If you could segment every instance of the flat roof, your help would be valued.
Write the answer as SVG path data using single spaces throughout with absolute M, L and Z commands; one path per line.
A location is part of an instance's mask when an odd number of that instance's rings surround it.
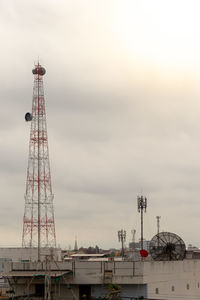
M 79 254 L 73 254 L 69 256 L 72 257 L 102 257 L 106 255 L 107 254 L 84 254 L 86 253 L 82 254 L 78 253 Z
M 52 271 L 48 272 L 42 271 L 12 271 L 7 273 L 5 272 L 2 273 L 3 277 L 8 277 L 6 278 L 15 277 L 35 277 L 35 278 L 39 277 L 43 277 L 48 274 L 49 275 L 52 277 L 58 277 L 69 274 L 72 274 L 72 272 L 71 270 L 68 270 L 64 271 Z

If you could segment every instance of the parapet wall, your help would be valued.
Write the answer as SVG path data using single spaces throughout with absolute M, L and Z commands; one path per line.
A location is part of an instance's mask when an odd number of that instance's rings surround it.
M 118 262 L 105 262 L 73 261 L 67 262 L 52 262 L 48 264 L 48 270 L 51 270 L 52 276 L 56 274 L 56 272 L 66 272 L 71 271 L 72 276 L 70 278 L 70 282 L 73 284 L 95 284 L 112 283 L 110 282 L 121 284 L 137 284 L 142 283 L 143 279 L 143 263 L 141 262 L 122 261 Z M 43 270 L 43 273 L 47 272 L 47 263 L 45 262 L 36 263 L 22 262 L 6 262 L 3 269 L 2 276 L 10 277 L 13 276 L 21 276 L 26 273 L 26 275 L 31 276 L 31 274 L 41 273 Z

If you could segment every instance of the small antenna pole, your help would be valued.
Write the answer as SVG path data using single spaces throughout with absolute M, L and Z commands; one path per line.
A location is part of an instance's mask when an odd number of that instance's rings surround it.
M 131 230 L 132 236 L 132 247 L 135 251 L 135 240 L 136 230 L 134 229 Z
M 157 234 L 159 234 L 160 230 L 160 220 L 161 216 L 156 216 L 157 222 Z
M 121 249 L 122 257 L 123 259 L 124 255 L 124 243 L 126 239 L 126 231 L 122 229 L 118 231 L 118 237 L 119 243 L 121 240 L 122 246 L 122 251 Z
M 138 211 L 141 215 L 141 250 L 143 250 L 143 240 L 144 242 L 143 233 L 143 212 L 147 213 L 146 212 L 147 204 L 147 198 L 142 196 L 138 196 L 137 199 L 138 207 Z
M 132 236 L 132 242 L 135 243 L 135 240 L 136 230 L 134 229 L 131 230 Z

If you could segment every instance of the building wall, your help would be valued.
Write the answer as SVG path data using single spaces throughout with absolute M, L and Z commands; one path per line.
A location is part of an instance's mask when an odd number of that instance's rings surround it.
M 80 285 L 70 285 L 70 289 L 68 288 L 68 284 L 64 284 L 63 282 L 60 284 L 52 284 L 51 287 L 51 298 L 52 300 L 65 299 L 72 300 L 77 299 L 75 300 L 81 299 L 81 295 L 79 295 Z M 126 299 L 126 297 L 142 297 L 140 296 L 146 297 L 147 293 L 147 286 L 143 284 L 144 285 L 121 285 L 121 290 L 120 299 Z M 22 296 L 22 297 L 27 295 L 28 294 L 34 294 L 36 290 L 34 285 L 37 283 L 32 283 L 29 285 L 31 279 L 28 280 L 17 284 L 15 289 L 15 295 Z M 95 298 L 99 298 L 99 297 L 103 298 L 107 296 L 109 292 L 109 288 L 108 285 L 91 285 L 91 296 Z M 35 297 L 30 295 L 29 299 L 30 298 L 35 299 L 33 298 Z M 45 281 L 41 281 L 42 284 Z M 36 298 L 39 299 L 39 297 Z
M 52 293 L 51 294 L 51 300 L 56 300 L 60 299 L 65 300 L 74 300 L 74 299 L 78 300 L 79 298 L 79 286 L 75 285 L 71 285 L 71 287 L 69 290 L 67 284 L 60 284 L 62 285 L 57 285 L 55 288 L 55 285 L 52 285 L 51 288 Z
M 30 279 L 19 280 L 21 281 L 17 283 L 13 283 L 13 285 L 15 292 L 14 296 L 18 295 L 17 296 L 22 298 L 27 297 L 27 299 L 31 300 L 33 299 L 42 300 L 45 298 L 43 297 L 38 297 L 40 296 L 35 297 L 34 295 L 36 292 L 36 286 L 37 284 L 41 285 L 40 284 L 44 286 L 44 279 L 40 280 L 32 280 L 32 278 L 28 278 Z M 79 286 L 77 285 L 73 285 L 69 286 L 72 287 L 69 289 L 67 284 L 63 283 L 58 283 L 56 284 L 52 282 L 51 287 L 51 300 L 56 300 L 60 299 L 65 300 L 75 300 L 73 299 L 79 300 Z
M 134 284 L 130 285 L 121 285 L 121 290 L 120 299 L 126 299 L 126 297 L 142 297 L 140 296 L 146 297 L 147 295 L 147 285 L 145 284 Z M 107 296 L 109 292 L 109 288 L 108 285 L 92 285 L 91 290 L 91 296 L 96 298 L 101 297 L 106 297 L 106 294 Z
M 37 261 L 38 257 L 38 249 L 36 248 L 21 248 L 17 247 L 19 248 L 0 248 L 0 262 L 3 258 L 4 259 L 10 260 L 14 262 L 29 261 Z M 53 253 L 54 257 L 55 260 L 60 261 L 61 259 L 61 249 L 57 248 L 58 249 L 48 248 L 41 248 L 41 261 L 44 261 L 47 255 L 51 255 L 49 254 Z
M 183 299 L 200 299 L 200 260 L 186 259 L 182 261 L 169 261 L 161 262 L 157 261 L 131 262 L 124 261 L 118 262 L 97 262 L 79 261 L 51 263 L 51 272 L 62 271 L 71 270 L 73 274 L 66 277 L 66 281 L 61 283 L 61 287 L 63 295 L 66 295 L 70 293 L 67 289 L 67 284 L 73 285 L 75 290 L 79 291 L 79 285 L 91 285 L 91 292 L 95 297 L 107 293 L 107 287 L 110 283 L 119 284 L 122 288 L 122 297 L 132 297 L 137 296 L 137 293 L 144 297 L 147 297 L 151 299 L 163 299 L 168 300 Z M 28 273 L 31 275 L 32 270 L 45 270 L 45 263 L 12 263 L 6 262 L 4 268 L 2 275 L 11 277 L 21 273 Z
M 66 261 L 62 262 L 52 262 L 50 270 L 57 270 L 61 271 L 70 270 L 72 271 L 74 276 L 71 280 L 71 284 L 106 284 L 112 282 L 118 284 L 137 284 L 141 283 L 142 275 L 141 262 L 127 262 L 123 261 L 119 262 L 100 262 L 78 261 Z M 4 265 L 4 269 L 3 273 L 6 274 L 11 272 L 15 272 L 34 270 L 41 270 L 45 271 L 46 266 L 46 262 L 36 263 L 22 263 L 16 262 L 14 263 L 8 263 Z
M 144 265 L 144 282 L 146 282 L 148 286 L 148 298 L 159 299 L 173 300 L 178 299 L 200 299 L 200 260 L 184 260 L 182 261 L 177 261 L 155 262 L 146 262 Z

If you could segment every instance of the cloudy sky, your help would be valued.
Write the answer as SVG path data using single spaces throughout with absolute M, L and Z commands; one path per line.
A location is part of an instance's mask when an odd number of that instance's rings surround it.
M 0 217 L 0 246 L 21 246 L 22 226 L 30 125 L 24 122 L 24 113 L 31 110 L 33 81 L 32 69 L 38 58 L 47 71 L 44 80 L 48 127 L 49 145 L 56 223 L 57 243 L 63 247 L 74 246 L 75 235 L 78 239 L 78 246 L 98 245 L 103 248 L 118 247 L 117 231 L 122 228 L 127 231 L 127 245 L 131 238 L 131 229 L 136 229 L 136 239 L 140 234 L 140 221 L 136 205 L 137 194 L 143 193 L 148 199 L 148 208 L 145 218 L 145 239 L 151 239 L 156 232 L 156 216 L 161 216 L 161 229 L 177 233 L 186 242 L 200 246 L 198 231 L 200 224 L 200 37 L 200 1 L 166 0 L 118 0 L 0 0 L 0 42 L 1 46 L 0 99 L 1 103 L 0 118 L 0 182 L 1 186 Z

